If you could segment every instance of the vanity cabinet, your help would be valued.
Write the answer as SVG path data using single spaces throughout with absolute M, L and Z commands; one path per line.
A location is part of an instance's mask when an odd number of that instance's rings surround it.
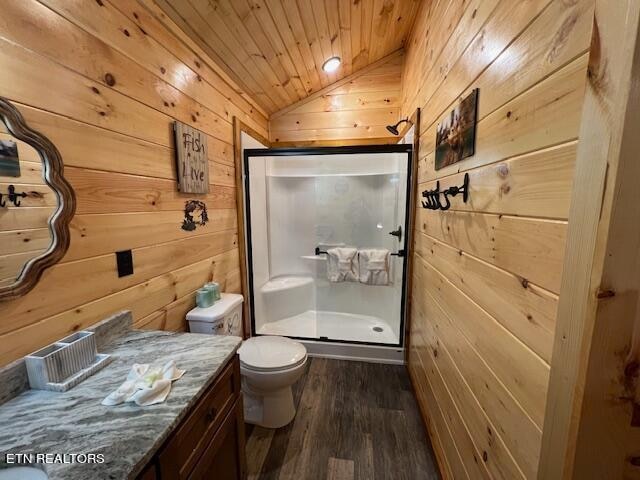
M 191 480 L 215 478 L 219 480 L 240 480 L 246 477 L 246 470 L 243 408 L 241 390 L 239 361 L 237 354 L 227 365 L 190 411 L 188 415 L 172 433 L 153 460 L 138 478 L 142 480 Z

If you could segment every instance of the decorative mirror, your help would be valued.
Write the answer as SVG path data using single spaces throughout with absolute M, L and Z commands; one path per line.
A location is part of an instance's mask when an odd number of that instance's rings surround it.
M 69 223 L 75 211 L 75 198 L 71 185 L 63 178 L 63 162 L 57 149 L 48 139 L 28 126 L 21 114 L 8 100 L 0 97 L 0 186 L 0 301 L 23 295 L 33 288 L 45 269 L 58 262 L 65 254 L 69 245 Z

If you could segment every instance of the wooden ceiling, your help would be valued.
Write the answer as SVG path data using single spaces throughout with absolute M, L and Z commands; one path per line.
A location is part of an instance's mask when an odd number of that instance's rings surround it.
M 155 0 L 158 5 L 243 88 L 270 114 L 288 106 L 403 47 L 421 0 Z M 325 73 L 321 68 L 326 59 L 338 55 L 342 60 L 342 66 L 332 74 Z

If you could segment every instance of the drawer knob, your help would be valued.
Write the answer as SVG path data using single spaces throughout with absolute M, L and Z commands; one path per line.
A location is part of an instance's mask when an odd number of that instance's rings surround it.
M 206 417 L 207 422 L 212 422 L 215 418 L 217 413 L 217 409 L 216 408 L 212 408 L 207 412 Z

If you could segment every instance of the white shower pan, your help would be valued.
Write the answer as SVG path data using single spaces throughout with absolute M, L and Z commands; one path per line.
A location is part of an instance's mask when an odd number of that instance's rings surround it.
M 387 321 L 375 316 L 342 312 L 314 310 L 316 287 L 314 279 L 308 276 L 292 276 L 287 275 L 274 278 L 265 283 L 260 290 L 262 321 L 255 331 L 260 335 L 272 335 L 293 337 L 301 340 L 307 348 L 310 355 L 315 356 L 396 363 L 402 363 L 402 349 L 392 346 L 399 343 L 399 338 Z
M 265 323 L 258 331 L 259 334 L 280 335 L 285 335 L 303 338 L 375 343 L 389 344 L 393 345 L 399 343 L 399 339 L 393 332 L 388 323 L 377 317 L 339 312 L 309 310 L 297 315 L 272 322 Z

